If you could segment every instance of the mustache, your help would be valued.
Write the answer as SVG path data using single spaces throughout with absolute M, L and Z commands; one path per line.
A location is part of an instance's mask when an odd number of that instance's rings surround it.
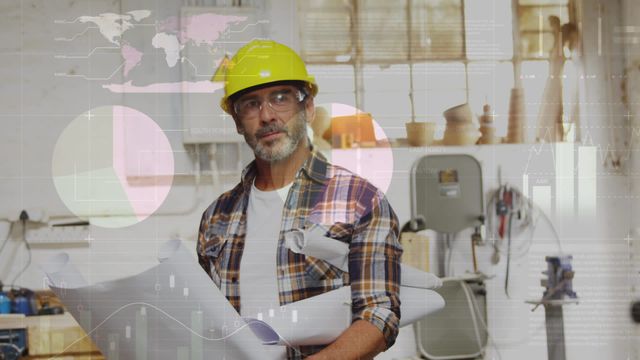
M 276 124 L 271 124 L 261 128 L 256 131 L 255 135 L 258 139 L 269 133 L 276 132 L 283 132 L 287 134 L 288 134 L 288 132 L 286 128 L 282 126 L 280 126 Z

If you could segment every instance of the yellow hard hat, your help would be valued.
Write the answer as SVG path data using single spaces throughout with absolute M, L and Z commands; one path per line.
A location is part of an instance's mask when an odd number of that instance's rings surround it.
M 220 64 L 218 69 L 210 81 L 225 81 L 225 93 L 221 101 L 221 106 L 224 111 L 231 113 L 228 102 L 229 97 L 241 91 L 255 86 L 282 81 L 302 81 L 307 83 L 312 97 L 317 94 L 318 88 L 314 78 L 308 74 L 304 63 L 297 53 L 285 45 L 269 40 L 252 40 L 240 49 L 231 59 L 225 58 Z

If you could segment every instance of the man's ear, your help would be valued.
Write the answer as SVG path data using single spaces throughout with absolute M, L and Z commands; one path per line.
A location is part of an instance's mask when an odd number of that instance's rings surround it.
M 237 116 L 233 116 L 234 122 L 236 126 L 237 133 L 241 135 L 244 135 L 244 128 L 240 122 L 236 117 Z
M 313 97 L 310 96 L 305 103 L 305 107 L 307 123 L 310 124 L 314 121 L 315 117 L 315 106 Z

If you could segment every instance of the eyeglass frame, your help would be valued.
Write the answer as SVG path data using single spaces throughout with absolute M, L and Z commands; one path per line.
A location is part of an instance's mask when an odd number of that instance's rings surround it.
M 263 105 L 266 101 L 269 108 L 270 109 L 277 113 L 287 112 L 292 109 L 280 110 L 276 109 L 271 102 L 271 100 L 276 93 L 290 90 L 286 88 L 283 89 L 275 90 L 269 93 L 268 95 L 261 99 L 255 99 L 259 101 L 258 111 L 256 112 L 256 116 L 263 109 Z M 290 87 L 295 94 L 294 97 L 297 101 L 293 106 L 303 103 L 309 96 L 308 90 L 298 87 L 294 85 L 290 85 Z M 237 116 L 244 119 L 249 118 L 256 117 L 254 116 L 241 116 L 238 107 L 238 105 L 246 96 L 250 97 L 246 99 L 247 101 L 251 97 L 246 94 L 238 98 L 237 100 L 233 101 L 231 107 L 236 115 Z

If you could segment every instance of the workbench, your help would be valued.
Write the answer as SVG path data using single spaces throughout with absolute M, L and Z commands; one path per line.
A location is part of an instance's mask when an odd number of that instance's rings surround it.
M 28 355 L 25 359 L 48 359 L 54 356 L 58 360 L 105 360 L 99 350 L 72 316 L 68 312 L 60 315 L 26 316 L 19 314 L 0 315 L 0 330 L 21 329 L 27 329 Z

